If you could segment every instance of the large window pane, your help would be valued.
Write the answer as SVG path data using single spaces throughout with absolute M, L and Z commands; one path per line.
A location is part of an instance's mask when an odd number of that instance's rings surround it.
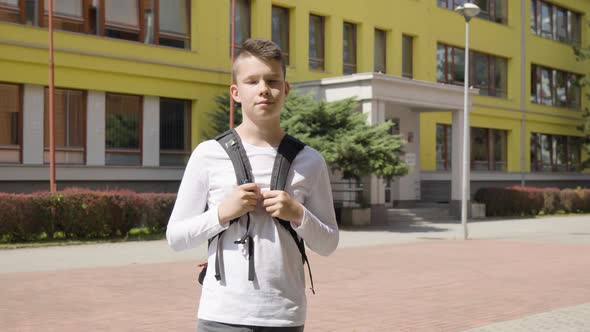
M 250 5 L 250 0 L 236 0 L 235 3 L 236 7 L 235 12 L 235 53 L 237 54 L 242 45 L 246 40 L 250 38 L 250 26 L 251 22 Z M 230 3 L 230 55 L 231 53 L 231 31 L 233 23 L 232 18 L 232 7 Z
M 499 97 L 506 98 L 507 96 L 507 83 L 508 77 L 507 64 L 507 60 L 502 58 L 495 57 L 493 63 L 494 63 L 493 72 L 493 77 L 495 93 L 494 95 Z
M 484 128 L 472 128 L 471 137 L 472 135 L 472 157 L 471 155 L 472 164 L 471 168 L 474 170 L 486 170 L 490 169 L 489 160 L 489 130 Z
M 490 95 L 489 86 L 489 78 L 490 78 L 488 70 L 490 65 L 488 62 L 489 57 L 487 55 L 480 53 L 475 53 L 475 82 L 473 82 L 474 86 L 480 89 L 480 93 L 483 95 Z
M 446 62 L 446 49 L 447 49 L 444 45 L 440 44 L 437 45 L 436 62 L 436 70 L 437 74 L 436 74 L 438 83 L 439 82 L 446 82 L 445 76 L 447 60 Z
M 552 95 L 551 72 L 547 69 L 543 68 L 542 67 L 540 71 L 541 77 L 541 102 L 546 105 L 552 105 L 553 103 Z
M 272 6 L 272 39 L 281 49 L 283 53 L 285 64 L 288 65 L 289 63 L 289 56 L 290 52 L 289 43 L 289 10 L 290 9 L 276 6 Z
M 577 13 L 570 13 L 571 23 L 571 40 L 572 44 L 577 45 L 579 46 L 581 42 L 581 15 Z
M 465 69 L 464 71 L 465 63 L 465 53 L 463 49 L 455 48 L 452 49 L 453 57 L 453 64 L 454 62 L 453 71 L 453 81 L 457 83 L 463 83 L 465 78 L 464 79 Z
M 324 17 L 315 15 L 310 15 L 309 20 L 309 65 L 310 69 L 317 70 L 325 70 L 324 57 Z
M 184 100 L 161 98 L 160 101 L 160 165 L 164 166 L 185 165 L 190 155 L 190 138 L 191 132 L 190 101 Z
M 83 15 L 83 11 L 82 0 L 54 0 L 53 3 L 54 8 L 53 9 L 54 15 L 70 17 L 81 19 Z M 44 8 L 46 14 L 49 8 L 49 0 L 44 0 Z
M 551 38 L 553 37 L 552 28 L 553 24 L 552 17 L 552 8 L 549 4 L 542 2 L 541 5 L 541 36 L 545 37 L 546 38 Z
M 159 45 L 188 49 L 190 46 L 189 20 L 190 10 L 189 3 L 185 0 L 166 0 L 164 1 L 159 1 Z
M 374 72 L 386 73 L 386 32 L 382 30 L 375 29 L 375 36 L 374 59 Z
M 105 0 L 105 6 L 104 10 L 105 14 L 105 36 L 134 41 L 139 41 L 139 9 L 137 0 Z
M 356 72 L 356 25 L 349 23 L 344 23 L 343 28 L 343 74 L 351 74 Z
M 563 9 L 559 8 L 556 11 L 556 36 L 557 40 L 565 42 L 566 40 L 567 42 L 567 11 Z
M 437 170 L 451 170 L 452 152 L 452 146 L 451 142 L 452 128 L 450 125 L 442 124 L 436 124 L 436 164 Z
M 86 110 L 83 91 L 74 90 L 56 89 L 54 97 L 54 132 L 56 152 L 56 162 L 63 164 L 83 164 L 85 160 L 85 155 L 84 150 L 85 146 L 86 124 Z M 44 134 L 44 143 L 45 149 L 44 160 L 47 164 L 49 161 L 49 89 L 45 88 Z
M 109 93 L 106 97 L 106 163 L 109 165 L 141 165 L 141 145 L 140 145 L 142 98 L 138 96 L 115 94 Z
M 410 78 L 413 78 L 413 36 L 403 35 L 402 38 L 402 76 Z
M 507 163 L 507 131 L 503 130 L 492 130 L 493 137 L 494 151 L 493 155 L 494 157 L 494 170 L 501 171 L 506 171 Z
M 20 163 L 21 135 L 21 131 L 22 125 L 20 116 L 21 108 L 21 104 L 20 89 L 19 85 L 7 84 L 0 83 L 0 163 Z

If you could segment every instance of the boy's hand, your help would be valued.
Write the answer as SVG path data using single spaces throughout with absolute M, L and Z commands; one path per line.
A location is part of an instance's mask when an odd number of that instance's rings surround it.
M 224 224 L 249 212 L 255 210 L 260 195 L 260 191 L 258 187 L 255 183 L 248 183 L 236 187 L 222 202 L 219 206 L 218 211 L 218 215 L 220 224 Z
M 268 213 L 273 217 L 279 218 L 300 225 L 302 221 L 304 211 L 302 205 L 292 198 L 290 196 L 287 192 L 278 190 L 273 190 L 262 193 L 263 202 L 263 206 Z

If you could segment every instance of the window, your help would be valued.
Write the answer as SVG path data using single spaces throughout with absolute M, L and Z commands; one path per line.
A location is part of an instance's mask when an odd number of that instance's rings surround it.
M 85 97 L 84 92 L 76 90 L 55 89 L 54 104 L 54 131 L 56 154 L 56 163 L 65 164 L 85 164 L 86 119 L 86 114 Z M 44 162 L 48 164 L 50 159 L 49 152 L 49 89 L 45 88 L 44 126 Z
M 567 72 L 536 65 L 533 65 L 531 69 L 531 102 L 551 106 L 555 106 L 576 109 L 581 109 L 580 100 L 581 88 L 577 82 L 581 78 L 579 75 Z
M 250 0 L 236 0 L 235 3 L 236 7 L 235 12 L 235 37 L 234 54 L 237 54 L 241 48 L 241 46 L 246 40 L 250 38 L 250 27 L 251 21 L 250 4 Z M 231 32 L 233 23 L 232 16 L 231 0 L 230 2 L 230 56 L 231 54 Z
M 413 78 L 413 36 L 403 35 L 402 38 L 402 77 Z
M 20 5 L 19 0 L 0 0 L 0 21 L 10 22 L 15 23 L 21 23 Z
M 140 41 L 145 43 L 186 49 L 190 48 L 190 0 L 166 0 L 160 4 L 160 0 L 53 0 L 54 8 L 53 13 L 55 29 L 103 36 L 134 41 Z M 6 21 L 48 27 L 48 0 L 0 0 L 0 21 Z M 42 18 L 40 23 L 38 17 Z
M 166 0 L 164 1 L 158 1 L 158 5 L 156 13 L 158 14 L 154 21 L 158 22 L 158 28 L 156 35 L 157 44 L 160 45 L 185 49 L 190 49 L 190 35 L 189 31 L 190 23 L 190 1 L 184 0 Z M 148 17 L 146 15 L 146 26 L 149 27 Z
M 21 163 L 22 121 L 22 116 L 21 89 L 19 85 L 0 83 L 0 163 Z
M 184 100 L 161 98 L 160 101 L 160 166 L 181 166 L 186 165 L 190 156 L 191 148 L 190 142 L 191 132 L 191 110 L 190 101 Z
M 343 72 L 345 75 L 352 74 L 357 72 L 357 40 L 356 25 L 351 23 L 347 23 L 345 22 L 343 26 Z
M 386 46 L 386 31 L 377 29 L 375 29 L 375 35 L 374 58 L 374 72 L 386 73 L 386 61 L 387 57 Z
M 475 3 L 480 7 L 481 11 L 478 17 L 484 19 L 494 22 L 503 24 L 507 24 L 507 0 L 476 0 L 474 1 L 468 1 Z M 462 6 L 465 2 L 465 0 L 437 0 L 438 6 L 443 8 L 447 8 L 453 10 L 458 6 Z
M 141 148 L 142 112 L 142 98 L 138 96 L 107 93 L 106 98 L 106 131 L 105 135 L 106 143 L 106 165 L 141 165 Z
M 436 170 L 451 170 L 452 152 L 452 126 L 444 124 L 436 124 Z
M 506 171 L 507 151 L 507 131 L 487 128 L 471 128 L 471 169 L 475 170 Z
M 313 70 L 318 70 L 322 71 L 325 69 L 324 48 L 324 37 L 325 39 L 324 30 L 325 21 L 324 17 L 315 15 L 310 15 L 309 20 L 309 68 Z
M 506 171 L 507 163 L 507 131 L 503 130 L 484 128 L 479 128 L 471 127 L 471 170 L 498 171 Z M 436 169 L 446 171 L 451 170 L 452 152 L 452 126 L 445 124 L 436 124 Z
M 60 30 L 64 30 L 83 33 L 87 31 L 85 27 L 83 2 L 86 6 L 86 2 L 80 0 L 53 0 L 53 19 L 54 29 Z M 43 2 L 43 13 L 44 13 L 42 26 L 48 27 L 48 21 L 49 1 L 45 0 Z
M 554 172 L 581 171 L 580 161 L 582 140 L 580 137 L 556 135 L 537 133 L 531 133 L 531 171 L 540 172 L 538 171 Z
M 282 50 L 285 63 L 287 66 L 289 63 L 289 56 L 290 52 L 289 41 L 290 43 L 289 34 L 289 10 L 290 9 L 276 6 L 272 6 L 272 39 Z
M 474 86 L 480 90 L 480 95 L 507 98 L 507 59 L 475 51 L 470 51 L 470 81 Z M 464 49 L 459 48 L 442 44 L 438 44 L 437 53 L 437 81 L 452 84 L 464 84 L 464 74 L 465 58 Z
M 39 17 L 40 11 L 39 0 L 0 0 L 0 21 L 16 23 L 37 26 L 39 25 Z
M 581 15 L 577 13 L 555 5 L 541 0 L 531 0 L 531 12 L 530 25 L 532 33 L 546 38 L 570 44 L 579 46 L 581 41 Z

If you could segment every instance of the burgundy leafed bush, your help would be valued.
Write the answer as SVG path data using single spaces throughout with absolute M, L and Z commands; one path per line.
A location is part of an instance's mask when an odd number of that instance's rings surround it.
M 53 194 L 46 192 L 40 192 L 32 194 L 12 194 L 0 193 L 0 240 L 6 242 L 20 242 L 38 240 L 43 234 L 50 240 L 57 232 L 67 239 L 94 239 L 126 236 L 133 227 L 148 227 L 152 233 L 160 233 L 164 232 L 176 198 L 176 194 L 158 193 L 137 193 L 125 190 L 103 191 L 94 191 L 86 189 L 72 188 Z

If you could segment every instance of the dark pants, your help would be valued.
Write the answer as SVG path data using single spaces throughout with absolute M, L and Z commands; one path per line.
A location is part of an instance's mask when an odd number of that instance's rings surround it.
M 197 331 L 200 332 L 303 332 L 305 326 L 287 327 L 274 327 L 256 326 L 240 325 L 223 323 L 198 319 L 198 324 Z

